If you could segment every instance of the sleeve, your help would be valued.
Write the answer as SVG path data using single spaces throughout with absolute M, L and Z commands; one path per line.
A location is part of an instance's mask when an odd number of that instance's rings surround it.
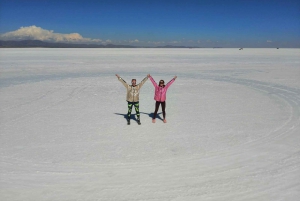
M 167 90 L 169 88 L 171 84 L 176 80 L 174 78 L 168 82 L 165 87 Z
M 148 79 L 147 75 L 138 85 L 140 89 L 143 85 Z
M 127 88 L 129 85 L 120 77 L 117 79 Z
M 150 76 L 150 80 L 152 83 L 154 87 L 158 87 L 157 83 L 156 83 L 152 77 L 153 76 Z

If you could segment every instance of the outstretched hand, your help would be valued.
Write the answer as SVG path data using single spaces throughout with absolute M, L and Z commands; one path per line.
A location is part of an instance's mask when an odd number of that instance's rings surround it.
M 117 74 L 116 73 L 117 78 L 119 78 L 121 77 Z
M 149 79 L 150 75 L 150 74 L 148 74 L 147 76 Z
M 174 76 L 174 79 L 178 78 L 176 77 L 178 76 Z

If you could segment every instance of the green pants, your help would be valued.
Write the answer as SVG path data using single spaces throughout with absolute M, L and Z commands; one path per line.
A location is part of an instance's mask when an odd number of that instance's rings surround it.
M 139 106 L 139 102 L 128 102 L 128 109 L 127 118 L 130 119 L 132 110 L 133 105 L 134 106 L 136 113 L 138 121 L 140 118 Z

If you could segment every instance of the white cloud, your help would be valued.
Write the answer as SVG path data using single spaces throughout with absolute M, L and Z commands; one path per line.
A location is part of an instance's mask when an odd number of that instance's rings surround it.
M 129 43 L 137 43 L 141 42 L 137 39 L 129 41 Z
M 272 41 L 271 40 L 267 40 L 267 43 L 272 43 Z
M 108 39 L 108 40 L 105 41 L 105 43 L 112 43 L 112 41 Z
M 22 27 L 16 31 L 8 32 L 4 34 L 0 35 L 0 39 L 3 40 L 38 40 L 50 42 L 58 42 L 79 43 L 99 43 L 103 41 L 99 39 L 97 39 L 83 38 L 80 34 L 76 33 L 64 34 L 58 33 L 54 33 L 53 30 L 46 30 L 41 28 L 34 25 L 32 26 L 26 27 Z
M 166 43 L 163 41 L 149 41 L 146 43 L 154 45 L 162 45 Z

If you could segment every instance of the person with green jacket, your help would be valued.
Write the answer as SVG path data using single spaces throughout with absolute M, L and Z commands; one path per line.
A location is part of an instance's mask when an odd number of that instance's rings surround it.
M 137 117 L 137 121 L 139 125 L 141 124 L 140 121 L 139 102 L 139 94 L 140 90 L 143 85 L 148 79 L 148 75 L 138 84 L 136 84 L 136 79 L 132 79 L 131 84 L 132 85 L 127 84 L 117 73 L 116 75 L 117 77 L 120 82 L 124 85 L 127 90 L 126 100 L 128 103 L 128 107 L 127 120 L 128 126 L 130 123 L 130 119 L 133 105 L 135 108 L 135 109 Z

